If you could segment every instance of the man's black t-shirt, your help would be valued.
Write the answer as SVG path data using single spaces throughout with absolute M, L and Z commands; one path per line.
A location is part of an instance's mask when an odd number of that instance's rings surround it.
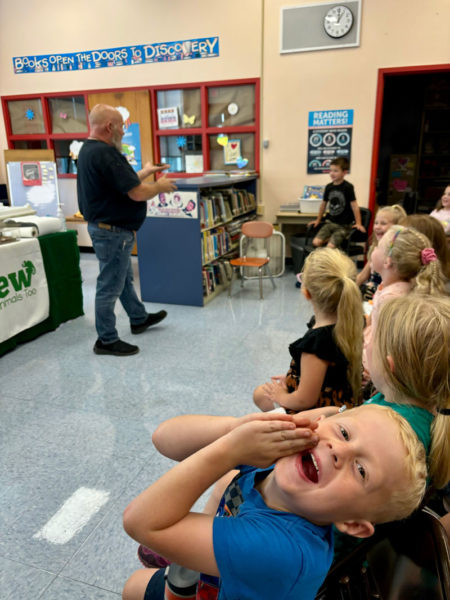
M 327 219 L 334 223 L 342 225 L 351 225 L 354 221 L 354 215 L 350 203 L 356 200 L 354 189 L 352 184 L 344 180 L 340 184 L 336 185 L 330 183 L 326 186 L 324 194 L 324 201 L 328 203 L 328 210 Z
M 141 226 L 145 219 L 147 206 L 146 202 L 138 202 L 131 199 L 127 194 L 132 189 L 141 183 L 139 177 L 122 154 L 114 147 L 100 140 L 87 139 L 84 143 L 79 154 L 77 166 L 77 187 L 79 208 L 86 221 L 93 223 L 106 223 L 132 230 L 138 230 Z

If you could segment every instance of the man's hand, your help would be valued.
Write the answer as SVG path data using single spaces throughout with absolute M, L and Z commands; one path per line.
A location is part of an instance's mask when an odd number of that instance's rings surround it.
M 169 178 L 164 176 L 164 177 L 159 178 L 157 182 L 158 189 L 158 193 L 169 193 L 174 191 L 178 188 L 177 187 L 173 181 L 173 180 Z
M 165 163 L 166 164 L 155 165 L 149 162 L 147 162 L 143 167 L 140 172 L 141 178 L 142 179 L 159 172 L 166 170 L 170 168 L 170 165 Z
M 366 230 L 362 224 L 358 224 L 356 223 L 352 225 L 352 227 L 365 234 Z

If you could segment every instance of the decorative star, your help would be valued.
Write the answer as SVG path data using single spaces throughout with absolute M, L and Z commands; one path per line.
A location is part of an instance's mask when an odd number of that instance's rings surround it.
M 25 115 L 26 113 L 26 118 L 31 121 L 32 120 L 34 119 L 35 115 L 34 111 L 31 109 L 27 109 Z
M 178 136 L 176 141 L 177 145 L 177 147 L 181 149 L 185 147 L 187 142 L 185 136 Z

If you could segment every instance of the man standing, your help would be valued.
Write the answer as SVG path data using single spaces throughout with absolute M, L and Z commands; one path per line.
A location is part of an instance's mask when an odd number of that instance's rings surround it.
M 77 170 L 77 187 L 79 208 L 88 224 L 88 229 L 99 264 L 99 274 L 97 280 L 95 304 L 95 322 L 98 338 L 93 349 L 95 353 L 122 356 L 136 354 L 140 348 L 120 340 L 115 326 L 116 320 L 114 312 L 115 302 L 119 299 L 130 319 L 132 334 L 139 334 L 164 319 L 167 314 L 164 310 L 154 313 L 147 313 L 134 288 L 131 254 L 135 239 L 134 232 L 140 228 L 146 216 L 146 201 L 160 193 L 168 193 L 176 190 L 176 185 L 166 176 L 153 183 L 143 183 L 144 179 L 157 172 L 167 169 L 170 165 L 154 166 L 147 162 L 141 171 L 135 172 L 121 153 L 121 142 L 124 135 L 122 114 L 110 105 L 98 104 L 91 111 L 89 116 L 90 136 L 84 143 L 78 157 Z

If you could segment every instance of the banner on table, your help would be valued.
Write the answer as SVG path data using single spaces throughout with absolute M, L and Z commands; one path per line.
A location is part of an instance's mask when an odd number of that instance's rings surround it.
M 49 296 L 46 276 L 40 246 L 37 239 L 27 239 L 0 246 L 0 343 L 31 327 L 46 319 L 49 315 Z
M 113 48 L 54 54 L 21 56 L 13 57 L 13 67 L 16 74 L 34 73 L 92 69 L 134 65 L 149 63 L 182 60 L 188 60 L 213 57 L 219 57 L 219 36 L 195 39 L 119 47 Z

